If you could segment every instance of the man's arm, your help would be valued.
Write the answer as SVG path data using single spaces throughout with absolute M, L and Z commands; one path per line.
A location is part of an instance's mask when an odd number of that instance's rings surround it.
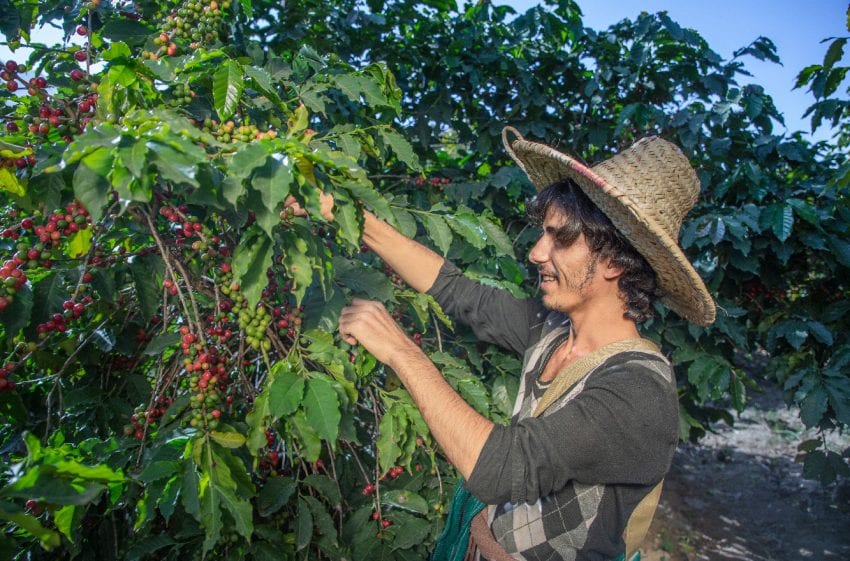
M 374 355 L 376 359 L 392 368 L 402 381 L 419 408 L 434 437 L 442 448 L 450 462 L 467 478 L 471 475 L 484 445 L 495 425 L 468 405 L 449 385 L 435 366 L 389 315 L 381 303 L 364 300 L 355 300 L 352 305 L 343 309 L 339 323 L 340 334 L 350 344 L 361 344 Z
M 368 211 L 364 211 L 364 224 L 363 241 L 409 285 L 419 292 L 426 292 L 434 283 L 444 262 L 443 258 L 425 246 L 405 236 L 386 223 L 380 220 Z
M 403 279 L 406 283 L 419 292 L 426 292 L 434 283 L 444 262 L 443 258 L 428 248 L 405 236 L 388 224 L 380 220 L 364 208 L 364 224 L 363 241 Z M 332 221 L 334 217 L 333 212 L 334 200 L 332 195 L 322 192 L 320 196 L 320 212 L 327 221 Z M 290 208 L 299 216 L 306 216 L 306 212 L 293 197 L 289 196 L 283 206 Z

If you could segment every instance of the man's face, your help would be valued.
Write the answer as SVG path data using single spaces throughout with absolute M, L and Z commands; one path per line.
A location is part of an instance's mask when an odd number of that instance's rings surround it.
M 597 266 L 597 258 L 592 254 L 582 233 L 571 243 L 565 244 L 556 238 L 557 230 L 564 224 L 566 217 L 562 211 L 553 205 L 547 210 L 542 227 L 543 232 L 529 254 L 529 260 L 538 267 L 543 304 L 550 309 L 569 313 L 583 303 L 592 293 L 595 279 L 598 275 Z

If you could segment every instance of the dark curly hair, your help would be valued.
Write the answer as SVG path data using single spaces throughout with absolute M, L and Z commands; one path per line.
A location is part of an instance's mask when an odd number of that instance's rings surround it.
M 618 280 L 618 287 L 627 309 L 625 316 L 637 323 L 643 323 L 654 316 L 653 302 L 660 296 L 656 274 L 645 259 L 615 227 L 607 216 L 594 204 L 573 180 L 562 180 L 545 188 L 527 203 L 527 214 L 530 221 L 536 225 L 542 225 L 547 212 L 553 204 L 566 215 L 567 219 L 555 235 L 559 242 L 568 245 L 575 241 L 582 233 L 592 253 L 599 259 L 605 260 L 624 271 Z

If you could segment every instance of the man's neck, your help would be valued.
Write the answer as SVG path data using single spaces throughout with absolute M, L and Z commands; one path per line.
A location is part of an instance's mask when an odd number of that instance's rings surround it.
M 619 306 L 607 306 L 592 310 L 583 310 L 574 312 L 570 315 L 571 323 L 571 335 L 565 343 L 567 347 L 565 359 L 570 360 L 583 356 L 611 343 L 626 339 L 640 338 L 640 334 L 634 321 L 624 317 L 624 310 Z

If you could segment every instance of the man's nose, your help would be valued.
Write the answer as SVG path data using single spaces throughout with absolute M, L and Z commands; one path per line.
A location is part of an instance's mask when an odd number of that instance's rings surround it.
M 544 263 L 548 260 L 548 251 L 546 247 L 546 242 L 542 236 L 535 244 L 532 248 L 529 254 L 529 260 L 533 263 L 537 265 Z

